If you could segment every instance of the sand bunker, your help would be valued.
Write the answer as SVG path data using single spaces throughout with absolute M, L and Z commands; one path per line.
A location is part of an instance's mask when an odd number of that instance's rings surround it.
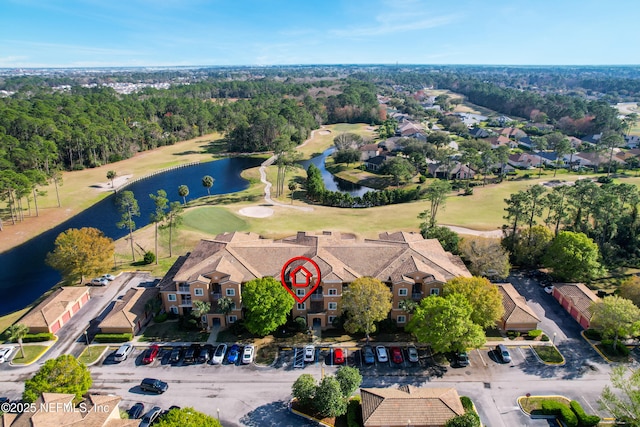
M 267 207 L 258 206 L 254 207 L 248 207 L 240 209 L 239 212 L 241 215 L 254 218 L 265 218 L 274 214 L 274 210 Z
M 329 130 L 322 130 L 317 133 L 321 135 L 326 135 L 331 134 L 331 131 Z
M 113 187 L 111 181 L 99 183 L 92 185 L 92 187 L 98 189 L 98 191 L 113 191 L 115 186 L 116 190 L 117 189 L 128 181 L 134 175 L 130 174 L 128 175 L 116 176 L 113 181 Z

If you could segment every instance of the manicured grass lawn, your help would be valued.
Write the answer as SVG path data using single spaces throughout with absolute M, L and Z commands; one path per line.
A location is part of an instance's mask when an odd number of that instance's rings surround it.
M 191 209 L 184 213 L 183 218 L 183 226 L 188 229 L 194 229 L 214 235 L 225 232 L 248 230 L 249 226 L 245 220 L 220 207 L 208 206 Z
M 78 360 L 86 365 L 96 362 L 97 360 L 109 346 L 103 345 L 97 346 L 90 346 L 84 349 L 80 356 L 79 355 Z
M 533 346 L 533 349 L 542 360 L 548 363 L 563 363 L 564 359 L 555 346 Z
M 2 337 L 7 328 L 11 326 L 30 310 L 32 306 L 28 306 L 28 307 L 6 315 L 1 317 L 0 318 L 0 337 Z
M 569 407 L 570 401 L 571 400 L 561 396 L 551 396 L 547 397 L 537 396 L 533 396 L 529 397 L 524 397 L 518 400 L 519 402 L 525 412 L 530 415 L 533 411 L 541 411 L 542 407 L 542 400 L 552 400 L 565 405 Z
M 168 321 L 158 324 L 153 324 L 146 328 L 139 341 L 152 342 L 158 341 L 171 342 L 203 342 L 207 340 L 209 336 L 209 334 L 205 332 L 195 331 L 187 331 L 180 328 L 177 321 Z
M 23 345 L 25 357 L 23 359 L 19 348 L 17 349 L 14 357 L 12 361 L 13 364 L 28 364 L 33 362 L 37 359 L 49 349 L 49 346 L 41 345 Z
M 313 140 L 308 143 L 297 151 L 303 154 L 303 159 L 308 159 L 316 155 L 321 153 L 333 145 L 333 139 L 341 133 L 353 133 L 361 135 L 364 139 L 372 139 L 378 135 L 372 130 L 367 129 L 371 126 L 365 124 L 336 124 L 324 126 L 324 129 L 320 129 L 315 132 Z M 331 131 L 328 133 L 325 131 Z

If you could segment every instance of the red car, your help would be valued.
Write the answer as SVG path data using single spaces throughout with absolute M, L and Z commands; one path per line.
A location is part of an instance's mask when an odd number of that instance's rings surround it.
M 403 363 L 403 357 L 401 349 L 398 347 L 392 347 L 391 349 L 392 359 L 394 363 L 399 364 Z
M 335 349 L 334 348 L 333 357 L 333 363 L 336 364 L 343 364 L 345 360 L 343 350 L 339 348 Z
M 154 344 L 147 349 L 143 355 L 142 363 L 144 364 L 148 364 L 152 363 L 155 359 L 159 352 L 159 346 Z

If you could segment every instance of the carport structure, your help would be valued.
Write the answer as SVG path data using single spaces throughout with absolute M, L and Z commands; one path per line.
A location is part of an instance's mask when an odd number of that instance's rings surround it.
M 582 283 L 555 283 L 552 295 L 573 318 L 585 329 L 589 328 L 592 315 L 591 310 L 592 303 L 601 300 L 595 294 Z
M 29 327 L 29 333 L 44 333 L 49 332 L 54 334 L 76 314 L 90 299 L 89 288 L 85 287 L 61 287 L 32 310 L 19 321 Z

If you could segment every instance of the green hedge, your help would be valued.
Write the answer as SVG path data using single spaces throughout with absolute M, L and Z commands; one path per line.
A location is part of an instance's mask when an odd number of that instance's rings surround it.
M 593 415 L 589 415 L 585 413 L 579 402 L 573 400 L 569 403 L 571 408 L 576 415 L 578 419 L 579 426 L 584 427 L 593 427 L 598 425 L 600 421 L 600 417 Z
M 606 339 L 601 341 L 602 346 L 606 347 L 607 352 L 613 355 L 624 356 L 629 356 L 630 350 L 620 341 L 617 342 L 616 348 L 613 347 L 613 339 Z
M 359 396 L 355 396 L 348 402 L 347 411 L 347 427 L 360 427 L 363 425 L 361 419 L 361 401 Z
M 543 400 L 542 403 L 542 410 L 545 415 L 553 415 L 559 418 L 564 422 L 567 427 L 578 427 L 578 419 L 575 413 L 567 406 L 558 402 L 551 400 Z
M 535 330 L 531 330 L 528 332 L 528 336 L 531 338 L 535 338 L 541 335 L 543 331 L 539 329 L 533 329 Z
M 46 332 L 48 333 L 26 334 L 21 340 L 25 343 L 50 341 L 55 340 L 55 338 L 54 334 L 50 333 Z
M 469 412 L 474 411 L 473 406 L 472 400 L 469 397 L 465 396 L 461 396 L 460 399 L 462 405 L 466 412 Z
M 603 339 L 602 334 L 599 330 L 592 329 L 588 329 L 584 331 L 584 335 L 589 339 L 595 340 L 599 341 Z
M 165 322 L 168 318 L 168 314 L 166 313 L 162 313 L 157 315 L 153 318 L 153 319 L 155 323 L 161 323 Z
M 130 341 L 132 340 L 133 336 L 131 333 L 125 333 L 121 334 L 96 334 L 93 341 L 100 343 L 118 343 Z

